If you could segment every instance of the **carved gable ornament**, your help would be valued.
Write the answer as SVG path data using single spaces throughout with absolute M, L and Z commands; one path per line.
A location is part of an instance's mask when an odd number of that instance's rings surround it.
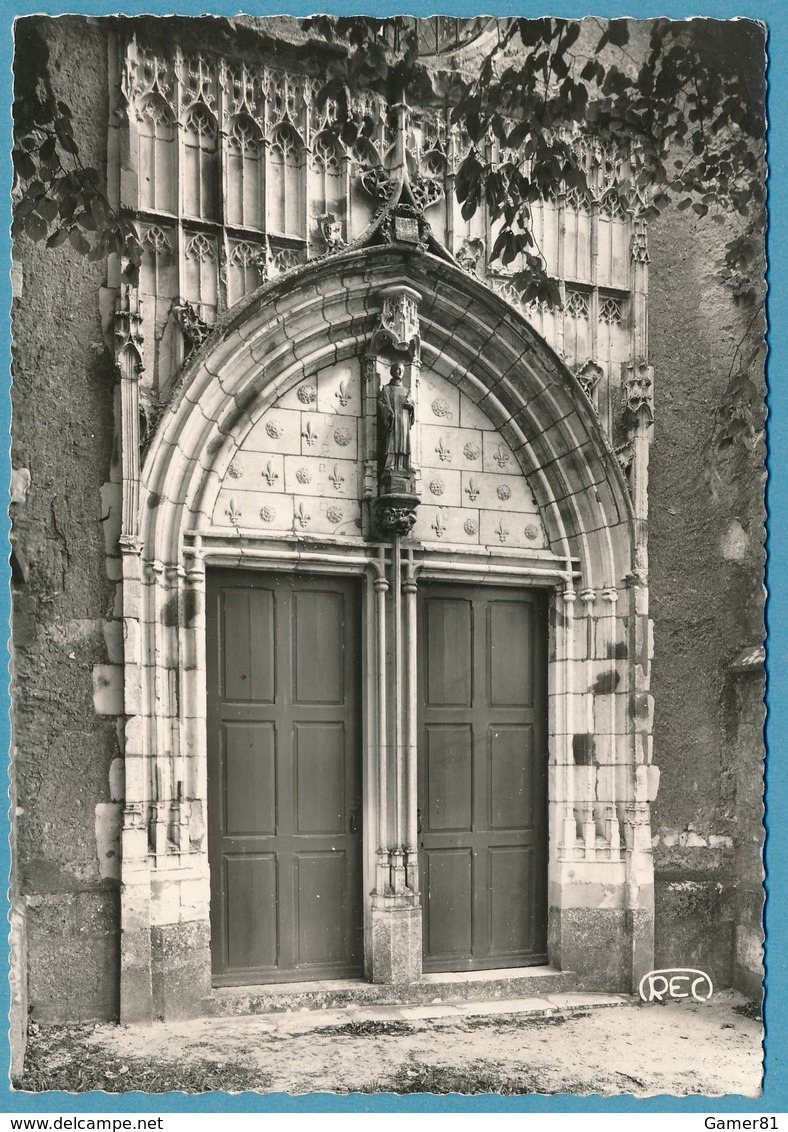
M 593 395 L 603 375 L 603 370 L 595 361 L 589 360 L 581 367 L 577 371 L 576 375 L 583 391 L 589 399 L 593 401 Z
M 633 365 L 626 365 L 625 370 L 623 410 L 625 419 L 634 422 L 640 417 L 644 418 L 647 423 L 651 423 L 653 419 L 654 404 L 653 399 L 653 368 L 643 362 Z
M 373 336 L 372 345 L 373 352 L 377 352 L 388 347 L 398 352 L 413 352 L 419 340 L 419 330 L 418 307 L 421 297 L 419 293 L 406 286 L 397 286 L 384 291 L 379 325 Z

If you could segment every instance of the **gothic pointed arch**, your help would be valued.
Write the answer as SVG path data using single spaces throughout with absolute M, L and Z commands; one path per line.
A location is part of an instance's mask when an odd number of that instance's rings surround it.
M 195 352 L 157 423 L 135 490 L 125 493 L 135 512 L 124 548 L 124 598 L 129 636 L 125 670 L 127 806 L 124 830 L 125 922 L 135 931 L 141 906 L 152 908 L 147 845 L 161 862 L 181 853 L 182 881 L 200 891 L 190 916 L 201 941 L 192 958 L 204 995 L 211 987 L 209 869 L 206 838 L 208 734 L 207 604 L 216 572 L 233 567 L 312 574 L 354 575 L 361 585 L 370 683 L 365 697 L 365 845 L 367 969 L 377 981 L 411 981 L 421 970 L 416 793 L 420 752 L 413 662 L 419 647 L 415 594 L 435 583 L 508 584 L 536 594 L 549 616 L 546 718 L 542 765 L 549 766 L 547 860 L 549 956 L 556 965 L 592 973 L 602 957 L 582 954 L 578 942 L 593 919 L 602 952 L 618 947 L 619 989 L 631 987 L 652 962 L 653 903 L 649 807 L 659 777 L 651 762 L 647 591 L 636 518 L 623 472 L 584 386 L 512 304 L 453 261 L 431 236 L 403 175 L 361 241 L 280 274 L 228 309 Z M 421 496 L 415 527 L 379 487 L 374 418 L 380 389 L 397 357 L 405 358 L 416 417 L 410 502 Z M 405 915 L 414 946 L 397 952 L 391 911 Z M 589 908 L 588 891 L 604 883 L 610 908 Z M 381 784 L 399 781 L 396 805 Z M 397 658 L 389 695 L 390 646 Z M 405 627 L 387 644 L 389 624 Z M 125 976 L 129 986 L 137 976 L 130 959 Z M 410 735 L 392 746 L 387 735 Z M 402 973 L 389 970 L 394 953 Z
M 550 548 L 558 559 L 579 561 L 583 584 L 599 588 L 622 585 L 633 568 L 633 516 L 629 494 L 621 469 L 581 383 L 519 313 L 481 283 L 453 265 L 381 247 L 320 260 L 265 286 L 234 307 L 199 351 L 163 419 L 144 466 L 143 491 L 167 504 L 141 507 L 144 540 L 154 557 L 172 561 L 180 556 L 182 532 L 208 523 L 220 483 L 244 435 L 275 401 L 323 364 L 359 356 L 376 325 L 380 291 L 396 283 L 411 283 L 421 294 L 422 365 L 457 387 L 494 424 L 513 452 L 531 488 L 545 522 Z

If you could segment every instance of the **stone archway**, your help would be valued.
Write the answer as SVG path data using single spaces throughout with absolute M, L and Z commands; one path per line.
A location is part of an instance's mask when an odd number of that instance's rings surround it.
M 549 954 L 551 963 L 603 989 L 628 989 L 651 964 L 653 911 L 649 802 L 655 791 L 656 768 L 650 767 L 647 594 L 635 557 L 635 520 L 623 474 L 580 383 L 518 313 L 474 278 L 432 255 L 385 246 L 348 251 L 287 274 L 234 307 L 193 360 L 159 424 L 133 490 L 124 533 L 124 618 L 126 625 L 126 805 L 123 839 L 122 1018 L 197 1012 L 210 989 L 206 812 L 205 564 L 304 566 L 325 572 L 354 573 L 364 579 L 368 616 L 367 649 L 375 661 L 367 714 L 367 803 L 373 816 L 368 845 L 367 975 L 377 982 L 414 981 L 420 969 L 420 903 L 409 873 L 416 818 L 413 792 L 416 752 L 407 702 L 396 715 L 398 690 L 412 687 L 407 653 L 413 630 L 418 576 L 476 581 L 496 576 L 551 590 L 549 660 Z M 447 562 L 415 544 L 385 552 L 368 529 L 341 544 L 302 535 L 269 540 L 237 523 L 217 532 L 213 511 L 229 469 L 248 437 L 275 403 L 326 366 L 366 357 L 364 380 L 372 388 L 379 377 L 370 345 L 384 318 L 384 298 L 410 289 L 418 296 L 419 365 L 454 387 L 490 422 L 515 458 L 530 488 L 546 532 L 546 547 L 504 563 L 484 552 Z M 359 460 L 369 459 L 371 424 L 361 412 Z M 394 697 L 387 693 L 394 648 Z

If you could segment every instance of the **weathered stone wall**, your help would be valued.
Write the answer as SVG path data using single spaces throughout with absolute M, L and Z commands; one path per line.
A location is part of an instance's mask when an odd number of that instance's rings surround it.
M 13 333 L 13 465 L 15 469 L 13 588 L 15 769 L 18 812 L 16 832 L 17 908 L 24 919 L 27 940 L 29 1004 L 33 1017 L 45 1021 L 112 1018 L 117 1012 L 118 893 L 117 804 L 110 790 L 110 769 L 119 752 L 114 720 L 99 717 L 94 710 L 94 666 L 109 660 L 104 621 L 111 614 L 116 591 L 107 576 L 103 523 L 107 513 L 101 496 L 113 456 L 113 364 L 103 338 L 99 315 L 99 292 L 105 277 L 106 264 L 90 264 L 67 245 L 48 251 L 21 238 L 15 246 Z M 84 162 L 102 169 L 107 161 L 107 36 L 88 20 L 63 18 L 46 21 L 54 89 L 72 107 Z
M 707 450 L 717 413 L 746 352 L 754 306 L 735 298 L 719 275 L 728 229 L 673 211 L 652 224 L 650 235 L 650 360 L 655 369 L 656 421 L 650 468 L 650 545 L 651 611 L 655 627 L 655 655 L 652 673 L 655 698 L 654 758 L 661 768 L 660 790 L 654 810 L 657 966 L 690 965 L 707 969 L 717 984 L 730 985 L 733 978 L 740 843 L 755 837 L 757 859 L 761 840 L 759 803 L 746 802 L 741 778 L 761 785 L 763 741 L 757 724 L 736 742 L 736 713 L 729 710 L 731 686 L 730 666 L 742 651 L 761 640 L 762 489 L 757 450 L 737 468 L 727 455 Z M 757 675 L 750 678 L 752 704 L 760 703 L 761 688 Z
M 735 936 L 733 981 L 735 986 L 754 1000 L 761 998 L 763 973 L 763 943 L 762 920 L 764 902 L 762 849 L 763 789 L 762 764 L 758 756 L 763 739 L 764 712 L 762 668 L 756 667 L 733 675 L 730 700 L 732 744 L 736 768 L 737 830 L 735 841 L 735 859 L 737 886 L 735 896 Z

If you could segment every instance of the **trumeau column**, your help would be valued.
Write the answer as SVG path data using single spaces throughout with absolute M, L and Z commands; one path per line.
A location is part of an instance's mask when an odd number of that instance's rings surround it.
M 378 983 L 409 983 L 421 976 L 421 912 L 418 888 L 416 765 L 416 588 L 414 567 L 410 556 L 404 563 L 401 541 L 412 529 L 419 500 L 416 422 L 418 407 L 419 343 L 418 305 L 422 296 L 411 288 L 399 284 L 380 293 L 380 318 L 364 360 L 366 457 L 363 493 L 371 504 L 371 520 L 380 538 L 391 544 L 390 555 L 381 550 L 381 566 L 376 581 L 378 696 L 378 806 L 379 840 L 376 888 L 372 895 L 372 979 Z

